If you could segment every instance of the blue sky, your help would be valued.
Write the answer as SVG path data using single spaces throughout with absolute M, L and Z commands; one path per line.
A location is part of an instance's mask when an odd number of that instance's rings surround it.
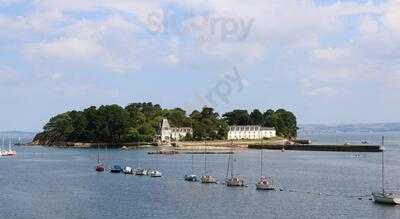
M 168 108 L 180 107 L 190 111 L 205 105 L 214 106 L 220 113 L 238 108 L 253 109 L 286 108 L 295 112 L 300 123 L 322 123 L 327 124 L 383 122 L 398 121 L 400 74 L 400 0 L 376 1 L 348 1 L 326 0 L 322 1 L 278 0 L 265 1 L 257 0 L 242 1 L 220 0 L 152 0 L 142 1 L 128 0 L 112 1 L 50 0 L 0 0 L 0 130 L 39 130 L 51 116 L 71 109 L 82 109 L 91 105 L 114 104 L 126 105 L 131 102 L 152 101 Z

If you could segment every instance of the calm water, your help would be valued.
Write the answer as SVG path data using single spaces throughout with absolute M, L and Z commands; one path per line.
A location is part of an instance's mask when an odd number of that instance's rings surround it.
M 244 188 L 228 188 L 221 184 L 215 185 L 207 185 L 186 182 L 181 178 L 191 166 L 191 155 L 162 156 L 156 155 L 147 155 L 148 150 L 136 150 L 124 151 L 116 150 L 100 151 L 107 165 L 114 164 L 158 168 L 163 172 L 163 177 L 158 179 L 146 177 L 126 176 L 122 174 L 96 173 L 94 169 L 98 150 L 74 149 L 62 149 L 17 147 L 18 156 L 14 158 L 0 158 L 0 194 L 0 218 L 142 218 L 146 217 L 169 218 L 237 218 L 241 217 L 254 218 L 400 218 L 400 207 L 387 207 L 373 204 L 368 195 L 379 187 L 380 165 L 380 153 L 362 153 L 358 156 L 354 153 L 318 152 L 264 151 L 264 169 L 266 174 L 274 177 L 275 183 L 284 191 L 256 191 L 254 184 L 259 174 L 259 151 L 254 150 L 241 152 L 236 155 L 235 169 L 244 177 L 250 187 Z M 400 158 L 399 142 L 398 134 L 389 136 L 386 157 L 387 186 L 393 190 L 400 190 L 400 170 L 398 162 Z M 222 180 L 225 176 L 227 155 L 208 155 L 210 173 Z M 322 142 L 352 140 L 370 140 L 365 136 L 312 136 Z M 202 175 L 203 155 L 195 155 L 195 171 L 197 175 Z M 372 139 L 380 140 L 378 132 Z

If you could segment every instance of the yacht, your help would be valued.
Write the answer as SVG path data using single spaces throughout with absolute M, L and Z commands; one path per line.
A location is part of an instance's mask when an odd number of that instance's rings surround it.
M 241 187 L 245 186 L 244 181 L 244 180 L 239 177 L 235 176 L 234 175 L 234 164 L 233 153 L 230 153 L 228 157 L 227 174 L 225 181 L 226 186 L 231 187 Z
M 382 137 L 382 144 L 381 151 L 382 149 L 381 168 L 381 180 L 382 190 L 377 192 L 373 192 L 372 194 L 374 202 L 378 204 L 384 204 L 395 205 L 399 205 L 400 203 L 400 196 L 399 194 L 389 193 L 385 191 L 384 169 L 384 137 Z
M 263 150 L 261 147 L 260 158 L 260 177 L 258 181 L 256 183 L 256 189 L 259 190 L 274 190 L 272 178 L 271 177 L 267 177 L 263 176 Z

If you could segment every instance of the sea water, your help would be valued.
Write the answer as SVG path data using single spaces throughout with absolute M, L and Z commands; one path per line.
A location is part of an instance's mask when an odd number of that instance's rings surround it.
M 116 165 L 147 168 L 157 168 L 163 173 L 163 177 L 159 178 L 95 172 L 98 149 L 70 149 L 39 147 L 15 147 L 18 153 L 16 157 L 4 157 L 0 159 L 0 218 L 242 218 L 400 218 L 400 207 L 385 206 L 374 204 L 370 199 L 371 192 L 380 189 L 381 153 L 354 153 L 342 152 L 264 151 L 264 175 L 273 176 L 277 191 L 257 191 L 254 186 L 260 174 L 260 150 L 244 150 L 235 154 L 234 170 L 244 178 L 249 187 L 237 188 L 228 188 L 222 184 L 208 185 L 183 181 L 183 176 L 190 172 L 192 155 L 147 155 L 151 149 L 123 150 L 108 150 L 100 149 L 100 157 L 107 166 Z M 385 173 L 387 190 L 400 190 L 400 170 L 399 166 L 400 154 L 400 133 L 386 133 L 387 149 L 385 156 Z M 332 135 L 311 135 L 303 136 L 319 143 L 355 143 L 363 141 L 374 143 L 380 142 L 380 136 L 385 133 L 330 134 Z M 222 182 L 226 174 L 228 155 L 208 155 L 208 174 L 215 176 Z M 194 173 L 199 176 L 203 175 L 204 155 L 194 155 Z

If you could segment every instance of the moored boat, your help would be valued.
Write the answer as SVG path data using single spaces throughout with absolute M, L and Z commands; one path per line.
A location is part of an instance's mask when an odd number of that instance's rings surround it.
M 143 169 L 139 169 L 141 168 L 138 169 L 135 171 L 135 175 L 142 176 L 148 175 L 147 174 L 147 170 Z
M 232 177 L 225 180 L 225 182 L 226 186 L 231 187 L 240 187 L 245 186 L 244 181 L 245 180 L 238 178 L 240 177 Z
M 184 177 L 185 181 L 194 182 L 198 181 L 197 180 L 197 176 L 192 174 L 193 175 L 185 175 Z
M 204 173 L 202 177 L 201 178 L 201 183 L 206 184 L 215 184 L 217 183 L 217 179 L 214 177 L 210 175 L 207 175 L 207 149 L 206 144 L 205 142 L 204 157 Z
M 226 186 L 231 187 L 240 187 L 245 186 L 244 181 L 244 180 L 239 177 L 234 175 L 234 167 L 233 150 L 232 153 L 228 155 L 227 173 L 226 176 L 225 182 Z
M 162 173 L 160 171 L 156 170 L 153 170 L 149 172 L 150 177 L 162 177 Z
M 134 173 L 132 168 L 128 166 L 126 166 L 123 170 L 124 174 L 133 174 Z
M 111 168 L 110 172 L 113 173 L 120 173 L 124 170 L 120 167 L 122 166 L 116 165 L 114 165 L 113 168 Z
M 274 185 L 273 187 L 273 182 L 271 177 L 263 177 L 263 176 L 257 181 L 256 185 L 256 189 L 259 190 L 275 190 Z
M 194 164 L 194 156 L 192 153 L 191 160 L 191 174 L 187 174 L 184 176 L 184 180 L 187 181 L 192 182 L 196 182 L 197 180 L 197 176 L 193 174 Z
M 379 192 L 373 192 L 372 194 L 374 202 L 379 204 L 398 205 L 400 204 L 400 196 L 399 194 L 389 193 L 385 191 L 385 187 L 384 170 L 384 137 L 382 137 L 382 144 L 381 148 L 382 152 L 381 163 L 381 180 L 382 190 Z
M 217 183 L 217 179 L 215 177 L 208 175 L 203 175 L 201 178 L 201 183 L 206 184 L 215 184 Z
M 261 147 L 260 152 L 260 177 L 258 181 L 256 183 L 256 189 L 259 190 L 274 190 L 273 182 L 271 177 L 264 177 L 263 174 L 263 150 Z
M 97 162 L 95 170 L 98 172 L 104 172 L 105 168 L 103 164 L 103 163 L 100 162 L 100 152 L 99 147 L 98 145 L 97 152 Z
M 104 172 L 105 168 L 103 164 L 101 163 L 99 163 L 96 165 L 96 169 L 94 169 L 98 172 Z
M 381 204 L 395 205 L 399 205 L 400 203 L 400 196 L 396 194 L 391 193 L 377 192 L 373 192 L 372 194 L 374 201 L 375 202 Z

